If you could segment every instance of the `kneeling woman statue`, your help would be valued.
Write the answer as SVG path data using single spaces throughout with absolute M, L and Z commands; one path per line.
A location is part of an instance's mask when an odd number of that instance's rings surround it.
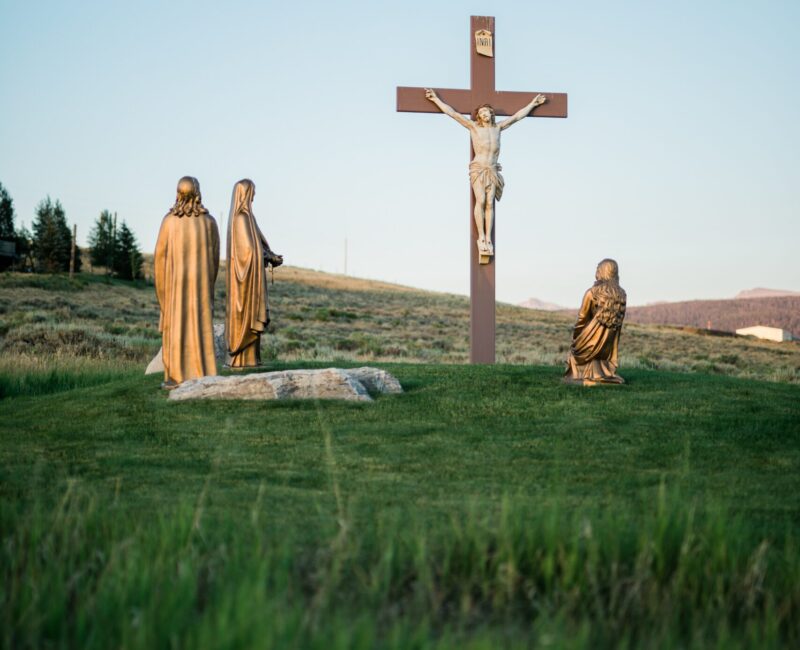
M 564 379 L 568 383 L 590 385 L 601 383 L 620 384 L 624 383 L 623 378 L 617 375 L 619 338 L 626 309 L 626 292 L 620 287 L 617 262 L 611 259 L 604 259 L 598 264 L 595 284 L 585 293 L 575 327 Z

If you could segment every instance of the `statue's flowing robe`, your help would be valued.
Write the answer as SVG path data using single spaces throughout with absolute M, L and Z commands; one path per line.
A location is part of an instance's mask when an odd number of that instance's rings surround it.
M 265 260 L 265 253 L 269 248 L 252 215 L 245 212 L 239 212 L 229 222 L 227 249 L 227 268 L 226 285 L 227 289 L 226 336 L 231 367 L 250 367 L 260 365 L 260 338 L 269 323 L 269 312 Z
M 208 214 L 180 217 L 171 212 L 163 218 L 156 246 L 154 261 L 154 271 L 156 291 L 161 311 L 159 327 L 162 334 L 162 351 L 165 381 L 179 383 L 189 379 L 217 374 L 212 315 L 215 282 L 219 265 L 219 236 L 216 221 Z
M 619 300 L 609 301 L 598 287 L 594 286 L 585 293 L 573 334 L 573 339 L 567 361 L 565 380 L 572 383 L 624 383 L 623 377 L 617 376 L 619 339 L 625 312 L 625 293 L 620 289 Z

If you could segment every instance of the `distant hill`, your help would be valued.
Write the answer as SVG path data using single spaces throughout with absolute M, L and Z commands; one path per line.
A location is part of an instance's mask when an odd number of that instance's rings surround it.
M 800 292 L 765 288 L 756 288 L 740 291 L 735 297 L 735 299 L 756 298 L 774 297 L 793 296 L 800 296 Z
M 547 302 L 532 297 L 522 302 L 518 303 L 518 306 L 530 309 L 533 309 L 545 311 L 564 311 L 568 308 L 553 303 Z
M 707 328 L 732 332 L 737 329 L 757 325 L 762 325 L 781 328 L 790 332 L 796 337 L 800 336 L 800 294 L 778 296 L 741 298 L 725 300 L 700 300 L 658 304 L 628 308 L 625 321 L 633 323 L 689 326 L 703 329 Z M 771 291 L 762 289 L 754 289 L 753 291 Z

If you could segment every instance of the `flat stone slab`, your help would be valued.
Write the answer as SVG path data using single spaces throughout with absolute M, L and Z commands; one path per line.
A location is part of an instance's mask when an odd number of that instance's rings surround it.
M 178 401 L 197 399 L 272 400 L 277 399 L 335 399 L 353 401 L 372 401 L 369 393 L 399 394 L 403 392 L 400 382 L 388 372 L 377 368 L 362 367 L 354 369 L 342 369 L 334 368 L 307 370 L 291 370 L 224 376 L 210 376 L 187 381 L 170 391 L 168 399 Z

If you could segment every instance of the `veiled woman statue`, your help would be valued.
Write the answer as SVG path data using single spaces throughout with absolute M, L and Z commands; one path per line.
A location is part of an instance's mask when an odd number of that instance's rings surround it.
M 255 193 L 255 185 L 250 179 L 243 179 L 234 185 L 228 224 L 227 255 L 227 305 L 225 330 L 231 369 L 260 366 L 260 338 L 270 321 L 270 314 L 267 292 L 266 265 L 278 266 L 283 263 L 283 257 L 272 252 L 253 215 L 252 204 Z
M 154 258 L 155 287 L 160 308 L 160 329 L 162 333 L 162 356 L 165 376 L 163 387 L 169 389 L 186 380 L 217 373 L 215 355 L 212 315 L 215 282 L 219 264 L 219 236 L 216 222 L 203 205 L 198 180 L 187 175 L 179 180 L 175 204 L 163 219 L 157 240 Z
M 617 375 L 619 338 L 626 309 L 626 292 L 620 287 L 617 262 L 611 259 L 604 259 L 598 264 L 595 284 L 585 293 L 575 327 L 564 379 L 568 383 L 590 385 L 601 383 L 620 384 L 624 383 L 623 378 Z

